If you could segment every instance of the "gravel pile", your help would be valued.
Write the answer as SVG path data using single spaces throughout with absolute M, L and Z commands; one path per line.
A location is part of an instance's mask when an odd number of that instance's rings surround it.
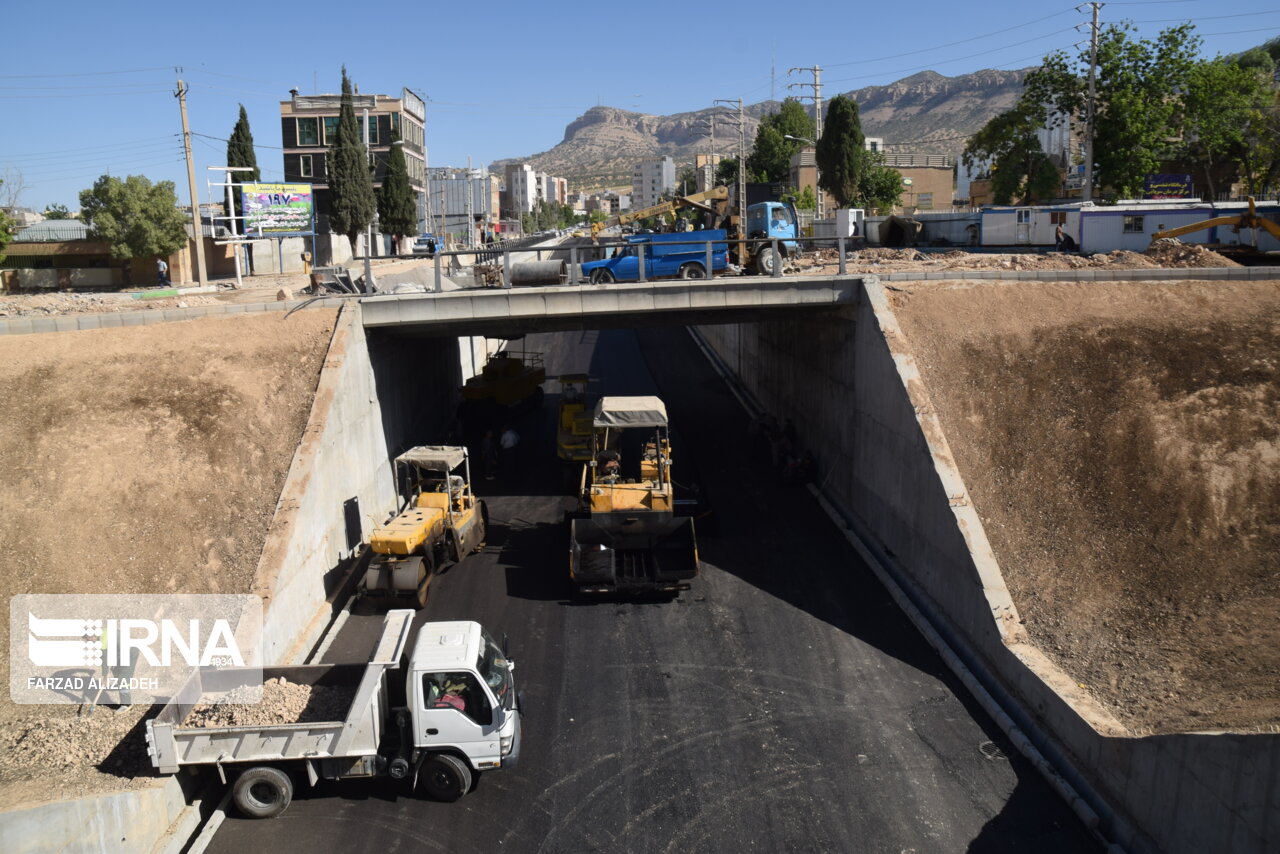
M 291 682 L 281 677 L 265 681 L 260 703 L 238 703 L 234 701 L 249 694 L 247 689 L 239 688 L 227 694 L 226 702 L 196 705 L 182 722 L 182 727 L 259 726 L 277 724 L 343 721 L 354 699 L 355 689 L 349 686 L 314 686 Z

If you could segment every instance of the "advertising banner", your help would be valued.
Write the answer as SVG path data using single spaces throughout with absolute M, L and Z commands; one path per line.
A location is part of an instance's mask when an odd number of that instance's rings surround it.
M 1187 199 L 1192 198 L 1193 191 L 1192 178 L 1191 174 L 1151 174 L 1144 179 L 1144 190 L 1143 199 Z
M 242 184 L 243 216 L 246 235 L 262 237 L 287 236 L 311 236 L 314 232 L 314 197 L 312 184 L 254 183 Z

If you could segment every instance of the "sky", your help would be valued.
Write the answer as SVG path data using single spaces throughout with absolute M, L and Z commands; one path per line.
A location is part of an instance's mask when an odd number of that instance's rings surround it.
M 78 211 L 80 192 L 104 174 L 174 181 L 181 202 L 189 203 L 176 80 L 185 81 L 199 201 L 210 201 L 208 166 L 224 165 L 226 144 L 242 103 L 247 110 L 264 182 L 283 180 L 279 104 L 295 86 L 303 94 L 339 92 L 343 64 L 361 92 L 397 95 L 406 86 L 428 100 L 426 137 L 429 167 L 477 165 L 544 152 L 562 141 L 566 125 L 597 104 L 658 116 L 700 110 L 720 99 L 756 102 L 812 93 L 813 73 L 791 69 L 821 66 L 824 98 L 931 69 L 948 77 L 988 68 L 1023 69 L 1058 48 L 1074 54 L 1087 37 L 1088 8 L 1049 0 L 887 3 L 848 2 L 700 4 L 686 2 L 608 3 L 508 2 L 368 5 L 312 0 L 308 3 L 224 5 L 64 0 L 54 4 L 12 3 L 0 13 L 7 37 L 0 58 L 0 178 L 23 189 L 17 203 L 38 211 L 55 202 Z M 1280 0 L 1148 0 L 1104 4 L 1102 24 L 1131 20 L 1141 38 L 1186 21 L 1195 23 L 1205 57 L 1239 52 L 1280 35 Z

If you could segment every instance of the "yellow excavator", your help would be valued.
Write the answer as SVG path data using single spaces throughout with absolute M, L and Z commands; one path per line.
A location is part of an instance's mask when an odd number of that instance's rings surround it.
M 1231 226 L 1233 232 L 1238 233 L 1242 229 L 1262 229 L 1280 240 L 1280 225 L 1257 214 L 1254 197 L 1248 197 L 1248 206 L 1246 211 L 1238 215 L 1215 217 L 1207 220 L 1153 233 L 1152 242 L 1162 239 L 1179 237 L 1186 234 L 1222 225 Z
M 488 518 L 487 506 L 472 491 L 467 448 L 462 446 L 417 446 L 398 456 L 395 461 L 397 489 L 402 498 L 402 506 L 395 516 L 371 533 L 370 545 L 373 556 L 365 575 L 362 594 L 414 597 L 419 608 L 425 605 L 430 583 L 434 575 L 481 548 L 485 541 Z

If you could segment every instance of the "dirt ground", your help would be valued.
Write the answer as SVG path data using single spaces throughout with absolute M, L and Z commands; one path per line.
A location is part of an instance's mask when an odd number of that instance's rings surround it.
M 1167 239 L 1159 241 L 1142 253 L 1122 250 L 1088 255 L 1064 253 L 978 253 L 957 249 L 925 252 L 912 248 L 901 249 L 874 247 L 846 252 L 846 271 L 852 273 L 922 272 L 934 271 L 1119 269 L 1238 267 L 1238 263 L 1202 246 Z M 838 273 L 838 254 L 836 249 L 823 249 L 794 258 L 788 265 L 787 271 L 815 275 L 833 275 Z
M 0 492 L 0 599 L 23 593 L 248 592 L 278 495 L 305 423 L 337 312 L 313 308 L 284 317 L 283 313 L 241 315 L 129 328 L 0 337 L 0 465 L 6 487 Z M 135 727 L 143 711 L 98 710 L 86 723 L 74 706 L 17 706 L 6 695 L 0 702 L 0 810 L 31 801 L 122 787 L 137 769 L 141 732 L 133 729 L 128 755 L 116 749 L 117 736 Z M 8 607 L 0 613 L 0 624 L 8 627 Z M 7 657 L 0 670 L 8 680 Z
M 1057 283 L 952 281 L 917 283 L 891 291 L 892 301 L 1023 620 L 1032 640 L 1137 734 L 1221 729 L 1274 731 L 1280 724 L 1280 285 L 1273 281 Z

